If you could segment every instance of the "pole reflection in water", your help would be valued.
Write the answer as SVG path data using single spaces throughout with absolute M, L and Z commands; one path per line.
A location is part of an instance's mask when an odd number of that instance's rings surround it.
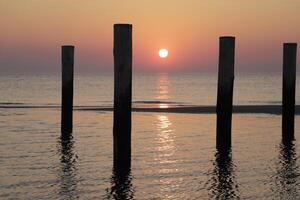
M 281 200 L 282 199 L 300 199 L 300 181 L 299 179 L 300 175 L 299 171 L 299 167 L 297 164 L 297 157 L 294 144 L 293 141 L 283 141 L 280 145 L 280 151 L 278 167 L 275 178 L 277 188 L 275 190 L 280 193 L 278 194 Z
M 77 172 L 76 163 L 78 157 L 74 154 L 74 141 L 72 136 L 69 137 L 71 138 L 65 139 L 67 138 L 61 139 L 60 140 L 60 156 L 61 154 L 60 161 L 61 166 L 60 177 L 60 190 L 59 194 L 64 198 L 62 199 L 78 199 L 79 195 L 76 188 L 77 188 L 77 182 L 80 180 L 77 180 L 76 173 Z
M 111 183 L 111 188 L 107 189 L 107 194 L 106 198 L 109 199 L 125 200 L 134 198 L 134 191 L 132 183 L 132 178 L 130 166 L 127 165 L 123 167 L 121 166 L 114 166 L 112 174 Z
M 238 193 L 239 193 L 238 189 L 238 185 L 236 182 L 234 172 L 234 165 L 232 161 L 232 157 L 231 148 L 227 149 L 217 150 L 215 157 L 214 168 L 212 173 L 212 177 L 210 181 L 212 186 L 208 189 L 210 190 L 212 194 L 211 193 L 212 198 L 217 199 L 240 199 Z

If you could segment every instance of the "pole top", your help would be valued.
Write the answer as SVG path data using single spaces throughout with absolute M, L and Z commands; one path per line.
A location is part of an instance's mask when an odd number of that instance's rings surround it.
M 297 46 L 297 43 L 293 42 L 288 42 L 290 43 L 284 43 L 284 46 Z
M 220 39 L 235 39 L 235 37 L 233 36 L 221 36 Z
M 115 26 L 113 27 L 125 27 L 132 28 L 132 24 L 126 24 L 118 23 L 113 25 Z
M 62 45 L 62 48 L 74 48 L 74 46 L 72 45 Z

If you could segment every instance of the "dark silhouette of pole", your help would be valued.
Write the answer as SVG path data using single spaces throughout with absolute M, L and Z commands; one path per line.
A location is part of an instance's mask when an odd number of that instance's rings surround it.
M 73 120 L 72 111 L 73 113 L 73 90 L 74 58 L 74 46 L 62 46 L 62 94 L 61 115 L 61 128 L 62 138 L 68 138 L 72 132 Z
M 296 63 L 297 47 L 297 43 L 285 43 L 283 46 L 283 79 L 282 102 L 282 136 L 283 140 L 293 140 L 294 138 L 294 126 L 295 104 L 295 94 L 296 72 Z
M 217 139 L 216 144 L 217 142 L 217 148 L 226 148 L 231 147 L 231 135 L 232 113 L 233 90 L 234 80 L 234 66 L 235 44 L 235 37 L 227 36 L 225 37 L 220 37 L 219 44 L 219 60 L 218 83 L 217 106 Z
M 115 24 L 114 27 L 114 94 L 114 109 L 113 136 L 114 167 L 114 169 L 122 169 L 126 170 L 130 167 L 131 159 L 131 129 L 132 87 L 132 25 L 128 24 Z

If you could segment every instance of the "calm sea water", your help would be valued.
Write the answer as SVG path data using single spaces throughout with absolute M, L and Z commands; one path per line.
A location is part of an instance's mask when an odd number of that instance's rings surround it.
M 153 103 L 162 101 L 162 103 L 172 103 L 194 105 L 216 105 L 217 83 L 217 74 L 195 74 L 134 74 L 133 81 L 133 97 L 134 105 L 138 105 L 142 103 Z M 0 88 L 1 92 L 0 99 L 0 104 L 10 103 L 39 104 L 39 105 L 50 104 L 60 105 L 61 85 L 61 79 L 60 74 L 53 74 L 51 75 L 4 75 L 0 76 Z M 234 104 L 239 105 L 268 104 L 281 104 L 281 93 L 282 83 L 281 74 L 262 75 L 252 74 L 242 74 L 235 77 L 234 100 Z M 95 106 L 112 105 L 113 93 L 113 75 L 106 73 L 97 75 L 90 74 L 86 75 L 75 75 L 74 105 L 87 105 Z M 300 105 L 300 92 L 296 92 L 296 103 Z M 297 88 L 300 88 L 300 78 L 298 75 L 297 82 Z
M 277 115 L 255 114 L 234 114 L 233 119 L 233 150 L 224 156 L 217 153 L 215 147 L 215 128 L 216 116 L 212 114 L 133 113 L 132 148 L 132 169 L 123 177 L 114 176 L 112 169 L 112 112 L 74 111 L 74 128 L 73 139 L 67 143 L 60 140 L 60 110 L 56 108 L 30 109 L 3 108 L 3 105 L 44 105 L 48 104 L 60 105 L 60 75 L 38 75 L 34 76 L 24 75 L 0 76 L 1 103 L 0 114 L 0 199 L 300 199 L 300 116 L 295 116 L 296 140 L 288 144 L 281 144 L 281 117 Z M 216 76 L 207 74 L 185 74 L 181 75 L 161 74 L 137 74 L 133 81 L 134 106 L 147 106 L 152 105 L 165 106 L 169 104 L 192 105 L 214 105 L 216 101 Z M 268 76 L 250 74 L 236 76 L 234 95 L 234 104 L 281 104 L 281 76 L 276 74 Z M 76 75 L 74 105 L 83 105 L 104 106 L 111 105 L 113 90 L 113 79 L 111 75 Z M 297 94 L 297 104 L 300 104 L 299 92 Z

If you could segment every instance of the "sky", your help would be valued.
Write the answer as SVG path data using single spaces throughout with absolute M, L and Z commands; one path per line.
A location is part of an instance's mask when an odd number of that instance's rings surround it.
M 88 72 L 113 72 L 113 23 L 129 23 L 133 25 L 133 57 L 134 71 L 167 72 L 217 72 L 218 61 L 219 36 L 230 35 L 236 37 L 236 53 L 235 72 L 261 72 L 266 73 L 282 71 L 282 46 L 284 42 L 298 42 L 298 67 L 300 62 L 299 54 L 300 34 L 300 0 L 294 0 L 244 0 L 141 0 L 12 0 L 0 0 L 0 71 L 5 72 L 24 72 L 28 73 L 43 72 L 61 72 L 61 45 L 75 45 L 75 72 L 81 73 Z M 158 51 L 161 47 L 169 50 L 169 56 L 163 59 L 158 56 Z

